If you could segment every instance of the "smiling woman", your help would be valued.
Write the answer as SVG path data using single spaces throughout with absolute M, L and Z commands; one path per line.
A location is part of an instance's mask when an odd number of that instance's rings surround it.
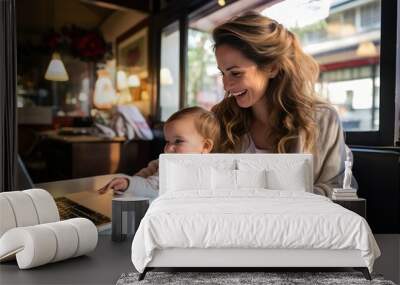
M 335 109 L 317 95 L 313 89 L 319 73 L 318 65 L 312 57 L 304 53 L 296 36 L 276 21 L 254 12 L 248 12 L 215 28 L 213 34 L 217 64 L 222 76 L 226 97 L 213 108 L 222 126 L 222 142 L 220 148 L 220 152 L 245 152 L 310 153 L 314 154 L 314 192 L 327 196 L 331 195 L 333 187 L 338 187 L 343 173 L 346 146 L 344 141 L 341 123 Z

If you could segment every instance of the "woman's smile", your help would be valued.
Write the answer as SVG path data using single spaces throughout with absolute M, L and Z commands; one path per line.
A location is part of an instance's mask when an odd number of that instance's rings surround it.
M 232 96 L 237 97 L 245 95 L 247 92 L 247 90 L 243 90 L 241 91 L 235 92 L 231 91 L 227 92 L 229 93 L 228 97 Z
M 265 95 L 269 79 L 265 71 L 259 69 L 256 63 L 246 57 L 237 49 L 228 45 L 222 45 L 216 48 L 216 58 L 219 70 L 221 71 L 224 87 L 224 88 L 228 93 L 228 97 L 235 97 L 236 103 L 242 108 L 252 107 Z

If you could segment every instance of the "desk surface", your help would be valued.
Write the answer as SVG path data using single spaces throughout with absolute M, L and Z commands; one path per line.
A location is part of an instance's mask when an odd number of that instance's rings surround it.
M 51 131 L 46 131 L 40 132 L 40 135 L 48 139 L 59 141 L 66 143 L 84 143 L 115 142 L 123 142 L 127 140 L 123 137 L 115 137 L 111 139 L 109 139 L 97 136 L 91 135 L 60 135 L 57 130 L 49 130 Z
M 16 261 L 12 261 L 0 264 L 0 283 L 5 285 L 11 284 L 15 285 L 20 284 L 110 284 L 115 284 L 122 273 L 135 271 L 130 258 L 132 237 L 122 242 L 111 242 L 111 235 L 100 235 L 96 249 L 87 255 L 58 262 L 49 264 L 28 270 L 19 270 Z
M 111 218 L 112 214 L 112 199 L 114 196 L 111 191 L 101 195 L 97 193 L 97 190 L 105 185 L 113 178 L 117 176 L 124 176 L 124 174 L 111 174 L 109 175 L 105 175 L 82 178 L 65 180 L 36 184 L 35 187 L 44 189 L 51 193 L 54 198 L 61 197 L 66 197 L 71 200 L 88 208 L 105 215 Z
M 85 191 L 96 193 L 96 190 L 103 186 L 113 178 L 119 176 L 125 176 L 124 174 L 116 173 L 117 174 L 112 174 L 95 176 L 80 178 L 64 180 L 60 180 L 49 182 L 34 184 L 38 188 L 42 188 L 46 190 L 52 194 L 54 198 L 61 197 L 68 194 Z

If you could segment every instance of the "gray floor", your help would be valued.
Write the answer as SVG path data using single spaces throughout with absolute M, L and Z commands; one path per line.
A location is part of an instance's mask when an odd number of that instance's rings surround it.
M 84 256 L 28 270 L 19 270 L 15 262 L 9 262 L 0 265 L 0 285 L 17 284 L 115 284 L 120 275 L 125 272 L 132 272 L 134 269 L 130 259 L 130 253 L 131 239 L 120 243 L 112 242 L 109 235 L 101 235 L 96 250 L 87 256 Z M 382 256 L 375 262 L 374 272 L 383 274 L 386 279 L 394 281 L 396 284 L 400 284 L 400 235 L 374 235 L 382 252 Z
M 397 284 L 400 284 L 400 234 L 389 234 L 381 235 L 383 234 L 374 235 L 377 242 L 381 251 L 381 256 L 376 261 L 374 265 L 374 272 L 382 274 L 385 278 L 394 282 Z
M 111 236 L 100 235 L 97 247 L 94 251 L 86 256 L 83 256 L 27 270 L 19 270 L 15 262 L 4 263 L 0 265 L 0 285 L 19 284 L 115 284 L 122 273 L 127 272 L 132 272 L 134 269 L 130 258 L 131 240 L 127 240 L 123 242 L 117 243 L 111 241 Z

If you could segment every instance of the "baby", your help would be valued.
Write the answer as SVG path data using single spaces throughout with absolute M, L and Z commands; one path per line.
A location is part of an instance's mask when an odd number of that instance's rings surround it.
M 213 113 L 200 107 L 190 107 L 181 110 L 171 115 L 164 125 L 164 135 L 166 142 L 164 149 L 164 153 L 198 153 L 200 154 L 213 152 L 218 145 L 220 134 L 220 128 L 218 120 Z M 158 167 L 158 161 L 152 161 L 148 167 L 138 172 L 135 176 L 129 177 L 118 177 L 113 179 L 106 185 L 97 191 L 101 194 L 113 189 L 114 194 L 121 194 L 126 191 L 133 193 L 138 196 L 147 197 L 154 199 L 158 196 L 159 181 L 158 172 L 150 176 L 146 173 L 154 173 L 154 168 Z

